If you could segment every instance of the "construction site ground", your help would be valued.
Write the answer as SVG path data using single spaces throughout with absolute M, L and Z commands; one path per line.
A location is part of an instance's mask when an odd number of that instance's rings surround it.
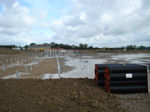
M 34 67 L 32 71 L 28 71 L 30 74 L 23 76 L 18 79 L 0 79 L 0 112 L 59 112 L 133 112 L 131 111 L 140 112 L 149 112 L 150 108 L 150 94 L 146 93 L 126 94 L 114 94 L 108 93 L 105 89 L 95 85 L 93 81 L 94 69 L 94 65 L 95 61 L 98 63 L 114 63 L 145 62 L 149 62 L 150 58 L 150 54 L 143 55 L 143 53 L 137 53 L 139 54 L 132 53 L 135 55 L 126 54 L 122 56 L 122 54 L 106 53 L 99 55 L 99 53 L 82 53 L 77 55 L 71 56 L 67 58 L 65 57 L 61 57 L 59 58 L 61 70 L 62 78 L 58 79 L 48 79 L 44 80 L 42 79 L 43 75 L 47 73 L 52 74 L 58 74 L 56 58 L 46 58 Z M 16 69 L 22 70 L 24 73 L 24 67 L 18 66 L 21 68 L 11 68 L 4 72 L 0 71 L 0 78 L 9 75 L 14 74 Z M 68 74 L 73 75 L 80 76 L 82 77 L 74 78 L 68 76 Z M 77 69 L 78 65 L 82 69 Z M 72 66 L 68 65 L 72 62 Z M 68 61 L 69 58 L 72 61 Z M 77 73 L 76 70 L 80 70 Z M 87 78 L 84 77 L 87 76 Z

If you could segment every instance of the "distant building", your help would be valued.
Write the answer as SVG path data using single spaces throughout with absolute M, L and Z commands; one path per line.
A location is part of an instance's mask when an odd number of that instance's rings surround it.
M 126 47 L 125 49 L 124 47 L 123 51 L 127 51 Z
M 51 48 L 51 50 L 60 51 L 61 53 L 65 53 L 66 51 L 70 51 L 62 48 Z
M 12 48 L 12 50 L 21 50 L 21 48 L 19 47 L 16 47 Z
M 33 45 L 28 48 L 30 50 L 40 51 L 43 50 L 50 50 L 51 49 L 51 45 L 49 44 L 35 44 L 37 45 Z

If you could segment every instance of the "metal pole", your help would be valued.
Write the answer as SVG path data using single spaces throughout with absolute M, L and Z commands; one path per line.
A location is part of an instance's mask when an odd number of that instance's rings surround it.
M 0 61 L 1 66 L 2 65 L 2 61 Z
M 28 72 L 27 65 L 25 67 L 25 72 L 27 73 Z
M 11 57 L 11 66 L 13 66 L 13 61 Z
M 6 63 L 8 63 L 8 59 L 6 59 Z
M 23 64 L 23 56 L 21 59 L 21 64 Z
M 5 72 L 5 62 L 3 65 L 3 72 Z
M 32 72 L 32 64 L 30 67 L 30 68 Z
M 19 65 L 19 58 L 17 58 L 17 65 Z
M 61 76 L 60 77 L 61 74 L 60 65 L 59 60 L 57 55 L 56 53 L 56 57 L 58 70 L 59 79 Z
M 19 77 L 18 70 L 16 70 L 16 77 L 18 80 Z

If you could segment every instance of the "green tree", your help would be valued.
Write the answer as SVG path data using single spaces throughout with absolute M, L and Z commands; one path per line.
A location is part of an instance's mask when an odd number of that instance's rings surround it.
M 87 48 L 92 49 L 93 49 L 93 46 L 90 46 Z
M 79 49 L 87 49 L 89 47 L 87 46 L 89 45 L 80 43 L 79 45 Z
M 141 50 L 144 50 L 146 47 L 142 45 L 138 48 Z
M 127 48 L 127 50 L 135 50 L 136 49 L 136 45 L 128 45 Z
M 36 45 L 36 43 L 31 43 L 30 46 L 32 46 Z
M 23 47 L 27 50 L 29 46 L 27 45 L 26 45 Z

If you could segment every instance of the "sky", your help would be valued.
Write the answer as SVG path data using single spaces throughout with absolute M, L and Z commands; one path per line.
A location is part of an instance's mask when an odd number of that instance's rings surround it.
M 88 44 L 89 46 L 100 47 L 118 47 L 130 45 L 135 45 L 139 46 L 142 45 L 146 46 L 150 46 L 150 0 L 0 0 L 0 44 L 3 45 L 11 44 L 22 45 L 22 46 L 27 44 L 34 43 L 40 44 L 45 43 L 49 43 L 53 42 L 73 45 L 77 45 L 81 43 Z

